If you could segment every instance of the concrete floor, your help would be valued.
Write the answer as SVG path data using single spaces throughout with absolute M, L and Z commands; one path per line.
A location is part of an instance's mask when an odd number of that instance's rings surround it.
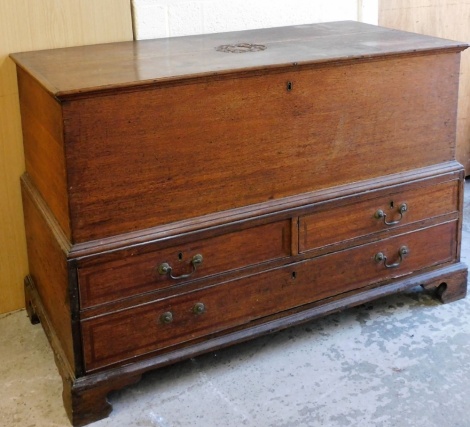
M 470 427 L 470 297 L 448 305 L 442 305 L 423 292 L 417 291 L 389 297 L 312 322 L 147 374 L 139 384 L 109 395 L 114 410 L 109 418 L 90 425 L 94 427 L 220 427 L 302 427 L 306 426 L 351 427 Z M 0 426 L 53 427 L 69 425 L 61 401 L 61 381 L 54 364 L 52 353 L 40 326 L 31 326 L 23 310 L 0 317 Z M 466 183 L 464 234 L 462 252 L 462 260 L 470 265 L 470 183 Z

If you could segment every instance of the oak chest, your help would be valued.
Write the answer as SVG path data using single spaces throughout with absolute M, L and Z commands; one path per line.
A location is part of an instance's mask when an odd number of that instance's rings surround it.
M 91 46 L 13 54 L 17 67 L 26 163 L 22 184 L 30 273 L 25 282 L 27 308 L 32 321 L 40 320 L 50 340 L 64 384 L 64 404 L 73 425 L 83 425 L 110 414 L 107 393 L 138 380 L 143 372 L 418 285 L 434 290 L 445 303 L 466 296 L 467 268 L 459 261 L 464 170 L 454 159 L 459 56 L 465 44 L 351 22 L 332 23 Z

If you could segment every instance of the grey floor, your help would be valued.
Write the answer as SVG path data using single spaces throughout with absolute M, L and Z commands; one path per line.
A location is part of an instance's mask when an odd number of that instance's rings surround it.
M 392 296 L 312 322 L 147 374 L 139 384 L 111 394 L 108 398 L 115 408 L 109 418 L 92 424 L 93 427 L 154 427 L 233 427 L 373 426 L 378 427 L 470 427 L 470 297 L 448 305 L 442 305 L 423 292 L 414 291 L 406 294 Z M 31 326 L 24 311 L 0 316 L 0 426 L 52 427 L 69 425 L 61 401 L 61 381 L 54 364 L 52 353 L 40 326 Z M 462 260 L 470 265 L 470 183 L 467 182 Z

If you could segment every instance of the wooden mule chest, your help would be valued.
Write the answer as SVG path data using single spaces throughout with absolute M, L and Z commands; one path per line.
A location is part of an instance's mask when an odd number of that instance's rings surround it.
M 26 302 L 31 321 L 40 320 L 52 345 L 64 386 L 64 404 L 73 425 L 83 425 L 107 416 L 111 410 L 105 395 L 135 381 L 146 371 L 419 285 L 434 289 L 445 303 L 466 296 L 467 268 L 459 261 L 462 217 L 463 168 L 454 159 L 460 52 L 465 44 L 352 22 L 331 23 L 80 47 L 13 54 L 17 69 L 27 170 L 21 179 L 28 244 L 30 273 L 25 280 Z

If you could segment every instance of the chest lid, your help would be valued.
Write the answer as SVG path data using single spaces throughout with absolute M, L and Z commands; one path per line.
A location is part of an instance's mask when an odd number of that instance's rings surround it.
M 361 59 L 368 60 L 383 56 L 403 55 L 447 49 L 458 51 L 465 49 L 467 44 L 385 28 L 351 21 L 346 21 L 232 32 L 103 44 L 11 54 L 11 58 L 44 86 L 48 92 L 59 99 L 66 99 L 92 93 L 131 89 L 136 86 L 166 84 L 177 81 L 205 78 L 237 73 L 247 73 Z

